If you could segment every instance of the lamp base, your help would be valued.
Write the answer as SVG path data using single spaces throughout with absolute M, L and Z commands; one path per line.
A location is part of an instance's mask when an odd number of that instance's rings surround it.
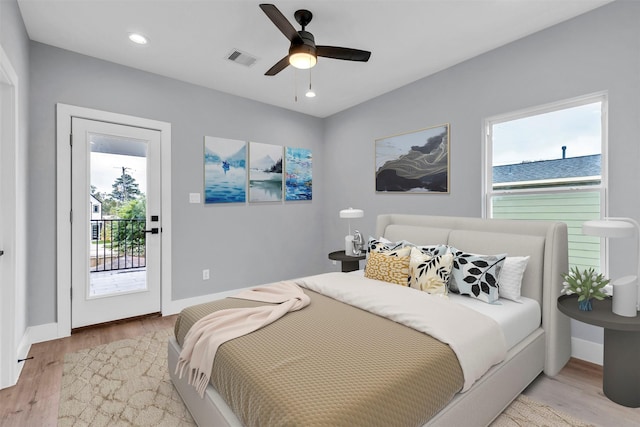
M 636 276 L 625 276 L 613 282 L 612 312 L 615 314 L 626 317 L 637 317 L 638 282 Z
M 354 236 L 352 235 L 348 235 L 346 236 L 345 237 L 345 255 L 349 256 L 353 256 L 354 250 L 353 244 Z

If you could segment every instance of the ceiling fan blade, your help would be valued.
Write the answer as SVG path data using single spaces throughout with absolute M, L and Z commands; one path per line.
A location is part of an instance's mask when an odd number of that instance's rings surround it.
M 348 48 L 329 46 L 316 46 L 317 52 L 317 56 L 326 57 L 335 59 L 366 62 L 370 59 L 371 52 L 362 50 Z
M 292 42 L 298 43 L 302 43 L 302 40 L 299 35 L 297 31 L 289 21 L 285 17 L 274 4 L 260 4 L 259 6 L 267 16 L 284 35 Z
M 273 66 L 264 74 L 267 76 L 273 76 L 277 74 L 281 71 L 285 69 L 289 64 L 289 56 L 287 55 L 279 61 Z

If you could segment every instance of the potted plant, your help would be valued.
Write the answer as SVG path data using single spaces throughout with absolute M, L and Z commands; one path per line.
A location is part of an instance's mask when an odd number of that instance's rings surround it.
M 569 273 L 562 274 L 563 282 L 563 288 L 561 293 L 567 295 L 578 294 L 578 299 L 579 309 L 585 311 L 592 311 L 592 299 L 602 300 L 608 296 L 604 292 L 604 287 L 611 281 L 605 278 L 601 273 L 596 273 L 594 269 L 590 268 L 580 271 L 577 267 L 573 267 Z

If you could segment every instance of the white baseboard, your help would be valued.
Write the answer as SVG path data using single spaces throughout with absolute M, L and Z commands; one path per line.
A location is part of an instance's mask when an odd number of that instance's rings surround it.
M 195 297 L 172 301 L 162 305 L 162 315 L 164 316 L 176 314 L 185 308 L 190 306 L 209 302 L 235 295 L 245 290 L 251 289 L 253 287 L 246 287 L 248 288 L 243 288 L 211 294 Z
M 28 327 L 23 336 L 18 349 L 18 358 L 22 359 L 27 357 L 29 351 L 32 344 L 53 340 L 64 337 L 69 335 L 60 335 L 58 328 L 58 322 Z M 242 291 L 251 288 L 242 288 L 211 294 L 178 300 L 169 302 L 162 310 L 163 315 L 170 315 L 179 313 L 183 309 L 189 306 L 208 302 L 232 296 Z
M 57 339 L 57 323 L 51 323 L 47 324 L 32 327 L 28 327 L 21 339 L 17 349 L 16 350 L 16 360 L 23 360 L 27 358 L 31 347 L 35 343 Z M 18 363 L 13 384 L 10 385 L 16 385 L 26 361 Z
M 603 344 L 600 344 L 578 338 L 572 337 L 571 342 L 572 349 L 571 356 L 594 364 L 603 365 L 603 354 L 604 348 Z
M 33 344 L 60 338 L 58 334 L 58 322 L 28 327 L 27 330 L 26 335 L 28 335 L 30 344 Z

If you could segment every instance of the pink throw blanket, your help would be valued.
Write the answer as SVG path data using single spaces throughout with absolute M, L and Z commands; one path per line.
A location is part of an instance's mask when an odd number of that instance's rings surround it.
M 279 304 L 249 308 L 223 309 L 210 314 L 197 321 L 187 333 L 175 372 L 181 379 L 186 368 L 189 365 L 189 384 L 193 385 L 202 397 L 209 381 L 215 355 L 219 346 L 229 340 L 248 334 L 273 322 L 291 311 L 299 310 L 310 304 L 310 299 L 296 283 L 284 281 L 274 284 L 256 288 L 242 292 L 232 298 L 244 299 Z

